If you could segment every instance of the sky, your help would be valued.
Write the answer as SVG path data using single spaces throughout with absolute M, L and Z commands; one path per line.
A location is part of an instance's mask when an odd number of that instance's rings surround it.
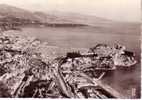
M 113 20 L 120 21 L 138 22 L 140 22 L 141 18 L 141 0 L 0 0 L 0 4 L 7 4 L 22 8 L 33 11 L 41 11 L 45 12 L 52 11 L 72 12 L 83 14 L 92 15 L 94 15 L 98 17 L 101 17 Z

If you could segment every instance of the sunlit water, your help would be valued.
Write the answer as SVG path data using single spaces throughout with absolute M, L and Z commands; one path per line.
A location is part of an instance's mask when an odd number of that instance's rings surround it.
M 115 71 L 107 74 L 104 78 L 103 81 L 111 86 L 124 95 L 130 98 L 139 97 L 140 90 L 140 35 L 137 33 L 131 34 L 127 34 L 111 32 L 110 33 L 104 32 L 100 32 L 95 30 L 95 28 L 53 28 L 50 27 L 46 28 L 24 28 L 23 31 L 31 36 L 33 36 L 38 37 L 40 40 L 45 41 L 46 41 L 50 44 L 48 45 L 57 46 L 63 48 L 69 48 L 73 47 L 78 48 L 89 48 L 94 46 L 98 43 L 105 43 L 111 45 L 118 43 L 126 46 L 128 50 L 130 50 L 136 53 L 136 59 L 138 60 L 138 64 L 130 68 L 117 68 L 119 69 Z

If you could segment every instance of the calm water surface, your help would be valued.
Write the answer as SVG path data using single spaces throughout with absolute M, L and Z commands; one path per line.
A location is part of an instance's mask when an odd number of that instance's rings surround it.
M 24 28 L 23 31 L 27 33 L 31 36 L 33 36 L 38 37 L 40 40 L 45 41 L 46 41 L 50 44 L 48 45 L 58 46 L 64 48 L 68 48 L 72 47 L 79 48 L 89 48 L 94 46 L 98 43 L 104 43 L 112 45 L 115 43 L 119 43 L 126 46 L 128 49 L 136 53 L 136 59 L 138 60 L 138 64 L 137 65 L 132 67 L 133 68 L 119 68 L 117 71 L 109 73 L 104 77 L 103 81 L 108 84 L 115 89 L 120 92 L 124 95 L 130 98 L 136 97 L 139 97 L 140 89 L 140 36 L 138 33 L 130 34 L 126 33 L 128 34 L 113 32 L 109 32 L 109 33 L 104 31 L 100 32 L 93 28 L 53 28 L 50 27 L 46 28 Z M 133 96 L 134 97 L 132 97 L 132 93 L 134 93 Z

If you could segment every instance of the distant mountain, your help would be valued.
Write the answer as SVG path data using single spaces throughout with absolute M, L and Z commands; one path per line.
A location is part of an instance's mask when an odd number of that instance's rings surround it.
M 80 24 L 77 22 L 73 20 L 75 19 L 65 18 L 63 17 L 55 14 L 54 16 L 54 13 L 48 13 L 38 12 L 34 12 L 34 16 L 35 14 L 36 16 L 37 17 L 43 21 L 48 23 L 55 24 L 53 23 L 63 24 L 67 23 L 66 24 L 68 23 L 73 24 Z
M 0 4 L 0 16 L 3 17 L 8 17 L 6 16 L 13 17 L 20 18 L 34 20 L 32 19 L 38 20 L 36 16 L 31 12 L 23 9 L 12 6 L 7 5 L 3 4 Z
M 37 17 L 35 18 L 38 18 L 40 21 L 45 22 L 46 22 L 47 19 L 47 15 L 45 13 L 41 12 L 34 12 L 33 15 Z
M 48 23 L 55 24 L 53 23 L 59 24 L 69 23 L 68 24 L 70 23 L 71 24 L 78 24 L 80 23 L 75 23 L 75 21 L 69 19 L 68 21 L 68 18 L 60 18 L 61 16 L 58 17 L 58 16 L 52 14 L 48 14 L 41 12 L 30 12 L 30 11 L 19 8 L 12 6 L 4 4 L 0 4 L 0 19 L 6 18 L 6 20 L 8 19 L 9 21 L 10 17 L 12 19 L 17 18 L 22 19 L 26 19 L 28 22 L 28 20 L 31 21 L 35 20 L 43 23 Z
M 52 11 L 54 12 L 48 12 L 48 15 L 56 16 L 58 18 L 54 21 L 62 21 L 60 22 L 65 21 L 69 21 L 70 22 L 83 24 L 92 25 L 103 23 L 109 23 L 113 21 L 102 18 L 94 16 L 89 15 L 85 15 L 76 13 L 66 12 Z
M 87 24 L 91 25 L 104 22 L 111 22 L 105 19 L 94 16 L 83 15 L 75 13 L 71 13 L 59 12 L 49 12 L 45 13 L 41 12 L 34 12 L 34 13 L 23 9 L 8 5 L 4 4 L 0 4 L 0 18 L 3 17 L 11 16 L 12 17 L 27 19 L 34 20 L 38 20 L 42 22 L 55 23 L 60 23 L 58 24 L 65 23 L 80 24 Z
M 63 23 L 67 23 L 78 24 L 95 25 L 105 23 L 109 23 L 113 21 L 101 18 L 94 16 L 80 14 L 76 13 L 66 12 L 53 11 L 51 12 L 46 12 L 48 13 L 44 12 L 45 13 L 41 12 L 35 12 L 34 14 L 40 18 L 45 19 L 43 20 L 49 23 L 61 23 L 59 24 Z
M 54 24 L 78 24 L 89 25 L 95 27 L 110 27 L 114 29 L 118 27 L 118 26 L 121 27 L 120 29 L 127 26 L 127 27 L 134 28 L 138 26 L 140 24 L 134 23 L 136 24 L 132 23 L 116 22 L 111 20 L 107 20 L 107 19 L 94 16 L 80 14 L 76 13 L 64 12 L 53 11 L 43 12 L 30 12 L 30 11 L 19 8 L 12 6 L 4 4 L 0 4 L 0 19 L 5 18 L 3 17 L 7 17 L 9 19 L 10 17 L 14 18 L 18 18 L 24 20 L 22 19 L 29 21 L 34 21 L 32 20 L 36 21 L 35 20 L 43 23 Z

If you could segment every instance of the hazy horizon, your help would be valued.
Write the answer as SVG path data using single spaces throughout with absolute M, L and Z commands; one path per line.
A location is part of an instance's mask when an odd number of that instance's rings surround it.
M 102 17 L 107 19 L 119 21 L 137 22 L 140 22 L 141 20 L 141 13 L 140 4 L 141 0 L 0 0 L 0 4 L 6 4 L 32 11 L 38 11 L 49 12 L 53 11 L 68 12 L 78 13 L 83 14 L 90 15 L 94 15 L 98 17 Z

